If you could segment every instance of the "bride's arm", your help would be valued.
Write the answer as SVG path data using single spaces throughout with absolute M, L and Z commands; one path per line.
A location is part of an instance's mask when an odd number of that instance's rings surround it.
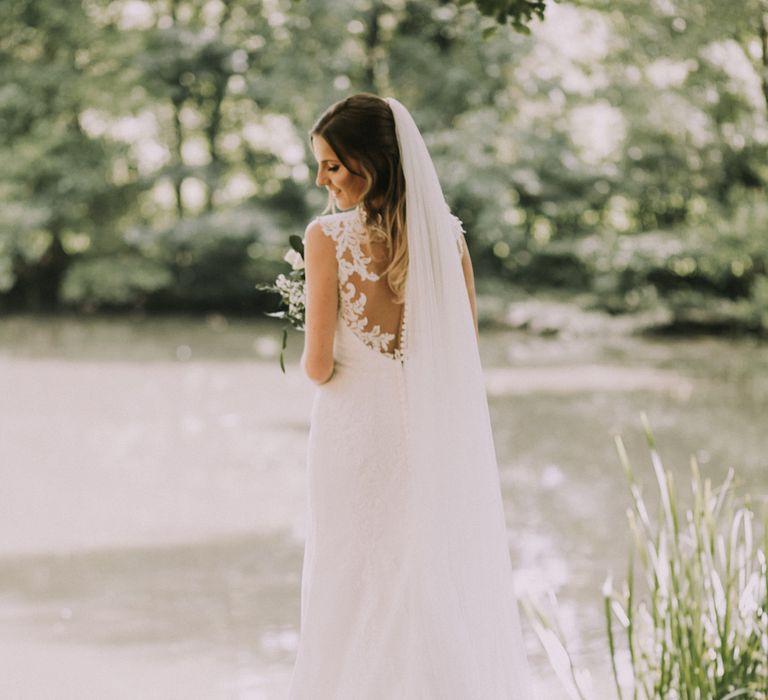
M 476 334 L 479 340 L 479 335 L 476 298 L 473 270 L 471 259 L 469 253 L 468 247 L 465 242 L 463 246 L 462 261 L 462 266 L 473 318 Z
M 325 235 L 319 222 L 313 221 L 308 225 L 305 235 L 306 310 L 305 325 L 305 342 L 301 365 L 308 378 L 318 384 L 323 384 L 331 378 L 334 369 L 333 344 L 337 313 L 338 298 L 337 285 L 337 266 L 334 241 Z

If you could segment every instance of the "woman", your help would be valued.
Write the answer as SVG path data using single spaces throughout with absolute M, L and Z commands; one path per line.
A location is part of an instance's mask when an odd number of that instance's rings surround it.
M 309 522 L 302 577 L 301 637 L 289 694 L 290 700 L 514 700 L 532 697 L 514 593 L 495 454 L 478 351 L 472 268 L 459 220 L 450 213 L 425 144 L 410 114 L 397 100 L 359 93 L 330 107 L 309 132 L 318 166 L 317 182 L 342 211 L 318 217 L 307 227 L 305 241 L 307 293 L 304 371 L 318 386 L 312 411 L 308 453 Z

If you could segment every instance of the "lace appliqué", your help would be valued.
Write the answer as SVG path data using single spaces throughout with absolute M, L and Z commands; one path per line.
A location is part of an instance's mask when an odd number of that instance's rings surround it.
M 379 324 L 367 329 L 369 321 L 365 313 L 367 294 L 358 290 L 350 279 L 351 275 L 356 274 L 363 280 L 378 281 L 381 277 L 367 268 L 372 259 L 363 253 L 360 242 L 365 230 L 358 211 L 354 209 L 349 216 L 333 216 L 321 222 L 324 232 L 332 238 L 336 245 L 336 256 L 338 263 L 339 287 L 341 314 L 344 321 L 353 332 L 361 339 L 364 344 L 385 356 L 400 361 L 404 359 L 403 344 L 405 325 L 404 318 L 401 335 L 401 347 L 387 352 L 387 348 L 395 338 L 395 334 L 382 331 Z

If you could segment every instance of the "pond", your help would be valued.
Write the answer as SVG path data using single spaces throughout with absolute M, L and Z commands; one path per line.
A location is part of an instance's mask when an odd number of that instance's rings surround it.
M 24 699 L 283 699 L 298 638 L 300 577 L 305 525 L 305 451 L 313 386 L 298 371 L 299 336 L 291 336 L 286 375 L 278 369 L 279 325 L 212 314 L 204 318 L 99 318 L 11 316 L 0 321 L 0 654 L 6 664 L 0 679 L 0 697 Z M 612 698 L 600 590 L 607 571 L 624 580 L 629 542 L 625 511 L 631 503 L 613 437 L 621 435 L 646 492 L 653 498 L 653 478 L 640 417 L 646 413 L 663 459 L 684 493 L 692 454 L 716 485 L 733 466 L 741 493 L 768 493 L 768 358 L 765 346 L 748 339 L 655 339 L 638 337 L 603 326 L 555 334 L 488 328 L 482 332 L 481 344 L 515 572 L 520 588 L 541 599 L 549 589 L 556 594 L 562 625 L 578 664 L 591 672 L 596 698 Z M 538 686 L 547 698 L 564 698 L 530 625 L 522 618 Z

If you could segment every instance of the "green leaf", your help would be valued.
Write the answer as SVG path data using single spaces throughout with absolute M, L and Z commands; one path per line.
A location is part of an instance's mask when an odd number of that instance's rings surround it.
M 296 234 L 289 236 L 289 242 L 291 247 L 303 257 L 304 257 L 304 245 L 301 238 Z
M 284 374 L 286 373 L 284 358 L 284 353 L 287 346 L 287 338 L 288 336 L 287 329 L 283 329 L 282 344 L 280 356 L 279 360 L 281 369 Z

